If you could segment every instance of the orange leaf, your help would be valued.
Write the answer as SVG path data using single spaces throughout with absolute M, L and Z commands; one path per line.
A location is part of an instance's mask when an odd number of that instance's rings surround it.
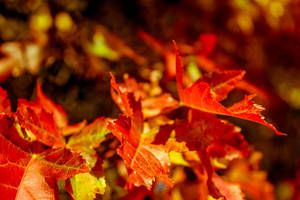
M 89 170 L 85 162 L 82 157 L 67 150 L 62 148 L 56 149 L 50 149 L 39 154 L 32 154 L 25 151 L 8 139 L 4 135 L 0 134 L 0 143 L 1 147 L 0 152 L 0 199 L 13 200 L 53 200 L 55 196 L 53 187 L 56 180 L 64 180 L 78 173 L 88 172 Z
M 118 153 L 122 158 L 129 172 L 127 183 L 128 188 L 131 189 L 135 186 L 139 186 L 144 185 L 150 190 L 153 182 L 158 178 L 162 179 L 166 185 L 171 186 L 173 185 L 171 181 L 168 177 L 169 166 L 170 164 L 168 154 L 162 145 L 152 145 L 148 139 L 141 136 L 143 132 L 143 116 L 141 110 L 141 101 L 136 101 L 132 93 L 129 93 L 121 91 L 120 86 L 116 83 L 113 75 L 111 74 L 112 77 L 111 82 L 111 86 L 119 95 L 125 108 L 124 111 L 125 115 L 119 115 L 118 119 L 110 123 L 108 127 L 121 143 L 121 145 L 118 149 Z
M 230 107 L 225 107 L 217 101 L 223 98 L 222 94 L 220 99 L 220 97 L 215 97 L 209 83 L 202 81 L 197 82 L 186 88 L 183 88 L 183 68 L 181 64 L 178 49 L 175 42 L 174 43 L 176 51 L 176 78 L 178 90 L 181 102 L 186 106 L 206 112 L 215 114 L 224 115 L 235 117 L 259 123 L 268 127 L 272 129 L 276 134 L 281 135 L 286 135 L 278 131 L 273 125 L 266 122 L 260 112 L 264 109 L 262 106 L 255 104 L 252 100 L 256 95 L 251 95 L 245 96 L 243 100 L 234 104 Z M 226 83 L 225 79 L 223 83 L 227 84 L 232 82 L 231 81 Z M 232 85 L 230 84 L 228 87 L 232 90 Z

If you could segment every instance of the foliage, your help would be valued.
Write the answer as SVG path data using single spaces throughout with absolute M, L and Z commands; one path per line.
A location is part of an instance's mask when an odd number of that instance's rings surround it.
M 152 195 L 161 195 L 165 198 L 189 198 L 184 192 L 180 192 L 180 185 L 189 182 L 180 171 L 180 162 L 176 159 L 182 159 L 194 175 L 196 180 L 193 184 L 199 185 L 200 191 L 198 198 L 203 199 L 211 198 L 236 199 L 244 199 L 245 195 L 242 191 L 244 184 L 238 179 L 218 175 L 219 169 L 225 169 L 234 161 L 247 158 L 251 153 L 248 148 L 248 144 L 236 126 L 225 120 L 218 119 L 215 114 L 227 115 L 257 122 L 271 128 L 278 134 L 282 134 L 271 125 L 265 122 L 259 112 L 264 108 L 251 101 L 253 95 L 247 96 L 241 101 L 227 108 L 218 102 L 226 99 L 229 92 L 237 87 L 237 83 L 242 79 L 244 71 L 221 71 L 213 73 L 205 74 L 188 88 L 183 89 L 183 67 L 180 61 L 178 50 L 174 42 L 176 49 L 176 76 L 180 102 L 175 101 L 168 93 L 152 97 L 138 94 L 144 90 L 138 88 L 139 84 L 133 79 L 122 85 L 117 83 L 113 74 L 111 74 L 111 92 L 113 99 L 123 112 L 117 119 L 101 117 L 88 124 L 84 121 L 75 125 L 69 125 L 67 115 L 63 108 L 52 101 L 44 94 L 39 83 L 36 84 L 36 101 L 30 101 L 23 99 L 19 99 L 16 112 L 11 111 L 10 104 L 5 91 L 1 89 L 1 177 L 0 181 L 1 195 L 7 199 L 53 199 L 58 196 L 56 182 L 60 180 L 66 180 L 66 188 L 73 199 L 95 199 L 97 194 L 104 194 L 105 188 L 105 174 L 102 168 L 102 161 L 110 158 L 100 157 L 97 150 L 101 144 L 109 138 L 120 142 L 111 150 L 117 152 L 120 157 L 112 162 L 119 163 L 118 170 L 123 170 L 119 177 L 126 179 L 126 189 L 130 190 L 143 186 L 152 191 Z M 269 199 L 273 199 L 272 190 L 261 190 L 256 187 L 257 191 L 245 190 L 246 194 L 254 197 L 263 195 Z M 149 98 L 158 105 L 155 113 L 148 117 L 147 102 Z M 180 118 L 168 114 L 182 108 L 188 112 Z M 172 152 L 177 152 L 181 156 L 170 159 Z M 254 181 L 253 176 L 244 176 L 249 180 Z M 235 173 L 233 166 L 228 174 Z M 160 192 L 154 191 L 161 187 Z M 160 117 L 161 121 L 154 121 Z M 112 185 L 110 190 L 115 190 Z M 148 191 L 143 195 L 149 195 Z
M 299 81 L 295 75 L 299 63 L 298 48 L 295 44 L 299 39 L 297 2 L 279 0 L 273 1 L 205 1 L 155 0 L 123 1 L 119 0 L 29 1 L 11 0 L 0 2 L 0 199 L 164 199 L 198 199 L 202 200 L 245 199 L 299 199 L 300 177 L 295 165 L 299 160 L 297 147 L 299 143 L 299 108 Z M 290 133 L 288 137 L 279 136 L 285 134 L 277 130 L 273 124 Z M 261 160 L 266 171 L 260 169 Z M 170 44 L 172 39 L 176 39 L 177 43 Z

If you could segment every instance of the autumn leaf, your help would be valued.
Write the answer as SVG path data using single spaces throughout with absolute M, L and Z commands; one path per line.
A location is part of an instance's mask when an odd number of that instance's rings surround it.
M 15 114 L 18 121 L 22 129 L 24 129 L 26 133 L 31 140 L 37 140 L 49 146 L 60 147 L 65 146 L 65 140 L 64 135 L 68 135 L 80 132 L 80 131 L 86 124 L 85 120 L 77 124 L 72 125 L 68 125 L 68 119 L 67 115 L 65 111 L 61 106 L 56 104 L 46 96 L 43 92 L 39 83 L 37 81 L 36 88 L 37 94 L 36 101 L 30 101 L 23 99 L 18 99 L 18 105 L 17 110 Z
M 248 144 L 241 133 L 240 133 L 238 128 L 229 122 L 228 121 L 219 119 L 215 115 L 191 109 L 189 112 L 188 120 L 177 121 L 175 128 L 176 135 L 175 137 L 177 141 L 182 142 L 186 142 L 187 146 L 190 150 L 197 150 L 209 147 L 216 143 L 222 143 L 222 145 L 229 145 L 238 150 L 245 156 L 249 155 L 248 154 Z M 224 156 L 225 152 L 219 154 Z
M 125 164 L 129 170 L 128 184 L 128 188 L 132 190 L 133 186 L 139 186 L 143 185 L 150 189 L 153 182 L 158 178 L 162 179 L 168 186 L 172 186 L 172 182 L 168 179 L 169 164 L 170 166 L 168 154 L 161 145 L 153 145 L 148 142 L 144 139 L 136 135 L 134 139 L 130 138 L 129 132 L 135 132 L 135 130 L 126 130 L 127 126 L 132 127 L 129 120 L 125 118 L 120 118 L 113 123 L 109 125 L 109 127 L 114 135 L 118 135 L 122 134 L 122 137 L 120 139 L 121 145 L 118 149 L 118 153 L 123 159 Z M 139 134 L 137 131 L 135 134 Z
M 132 93 L 122 92 L 113 75 L 111 74 L 112 77 L 111 82 L 112 89 L 116 91 L 121 98 L 125 106 L 125 115 L 119 115 L 118 119 L 110 123 L 108 127 L 121 143 L 121 145 L 118 149 L 118 153 L 122 158 L 129 172 L 127 183 L 128 188 L 131 189 L 135 186 L 139 186 L 143 185 L 150 189 L 153 182 L 158 178 L 162 179 L 167 186 L 172 186 L 172 182 L 168 179 L 169 164 L 170 166 L 168 154 L 161 145 L 153 145 L 149 139 L 144 137 L 143 132 L 143 116 L 141 110 L 141 102 L 135 100 Z
M 210 55 L 214 50 L 217 43 L 217 38 L 215 34 L 209 33 L 202 33 L 204 34 L 200 34 L 197 42 L 201 47 L 201 54 L 208 55 Z
M 213 181 L 216 186 L 224 196 L 227 200 L 245 200 L 245 196 L 242 192 L 238 184 L 236 184 L 230 183 L 224 180 L 219 176 L 214 176 L 213 179 Z
M 47 112 L 35 103 L 28 101 L 24 99 L 19 99 L 18 103 L 18 107 L 16 113 L 17 119 L 20 125 L 33 140 L 37 140 L 49 146 L 53 146 L 60 147 L 65 145 L 65 140 L 62 134 L 56 124 L 53 118 L 53 115 Z
M 136 126 L 137 131 L 142 131 L 143 129 L 143 123 L 144 119 L 142 111 L 140 99 L 139 98 L 138 103 L 136 100 L 133 93 L 130 93 L 126 91 L 124 92 L 120 91 L 122 90 L 120 86 L 116 82 L 115 78 L 112 73 L 110 73 L 111 77 L 111 92 L 112 96 L 117 95 L 118 95 L 120 99 L 116 101 L 123 104 L 122 109 L 121 109 L 124 114 L 132 120 L 133 120 L 133 126 Z M 117 94 L 114 93 L 116 92 Z
M 11 112 L 11 105 L 10 101 L 7 96 L 7 92 L 0 87 L 0 112 L 8 113 Z
M 165 93 L 151 94 L 153 93 L 152 89 L 158 87 L 157 85 L 152 85 L 148 83 L 138 83 L 134 78 L 130 78 L 128 76 L 124 78 L 124 83 L 118 84 L 120 89 L 127 92 L 128 93 L 133 93 L 136 100 L 141 99 L 142 109 L 143 114 L 145 118 L 150 118 L 168 112 L 177 108 L 178 104 L 178 103 L 169 93 Z M 123 113 L 125 112 L 126 108 L 126 103 L 124 104 L 122 103 L 124 98 L 122 99 L 117 93 L 112 90 L 111 93 L 112 98 L 114 101 L 118 106 Z
M 42 108 L 34 102 L 31 102 L 24 99 L 19 99 L 18 103 L 18 107 L 16 113 L 17 119 L 20 125 L 33 140 L 37 140 L 49 146 L 61 147 L 65 145 L 65 139 L 53 118 L 53 115 L 47 112 Z
M 267 173 L 259 169 L 260 162 L 262 158 L 262 154 L 256 151 L 252 151 L 249 158 L 235 160 L 230 164 L 228 169 L 224 175 L 226 179 L 234 183 L 239 184 L 241 188 L 245 193 L 245 194 L 253 199 L 257 199 L 274 200 L 275 198 L 273 185 L 267 180 Z
M 241 156 L 248 156 L 248 145 L 244 138 L 240 133 L 236 127 L 232 124 L 225 120 L 221 120 L 211 113 L 207 113 L 196 110 L 190 109 L 188 119 L 181 120 L 177 120 L 174 125 L 164 126 L 161 130 L 156 136 L 155 142 L 165 142 L 170 135 L 173 127 L 174 128 L 176 141 L 181 142 L 185 142 L 190 151 L 197 151 L 197 152 L 206 171 L 208 177 L 207 180 L 207 185 L 210 192 L 213 197 L 218 198 L 224 196 L 220 190 L 215 186 L 213 179 L 214 170 L 211 161 L 211 156 L 223 157 L 228 154 L 226 146 L 230 146 L 240 153 Z
M 103 117 L 101 117 L 96 119 L 92 123 L 82 129 L 78 134 L 74 135 L 72 135 L 68 141 L 67 146 L 69 148 L 75 151 L 76 151 L 80 152 L 87 161 L 88 162 L 90 167 L 93 168 L 97 160 L 95 148 L 99 146 L 101 142 L 105 140 L 106 135 L 111 132 L 106 128 L 107 124 L 107 120 Z
M 55 122 L 56 122 L 57 126 L 61 128 L 67 126 L 68 122 L 68 118 L 66 113 L 62 106 L 59 105 L 54 103 L 54 102 L 47 97 L 45 95 L 42 90 L 41 86 L 37 80 L 36 87 L 36 103 L 42 107 L 45 111 L 49 113 L 53 113 L 53 117 Z
M 209 83 L 202 81 L 196 82 L 189 87 L 183 89 L 183 68 L 181 64 L 178 50 L 174 41 L 176 52 L 176 78 L 178 90 L 181 102 L 186 106 L 206 112 L 215 114 L 224 115 L 235 117 L 259 123 L 268 127 L 272 129 L 276 134 L 281 135 L 286 135 L 278 131 L 273 125 L 266 122 L 260 112 L 265 109 L 261 106 L 256 104 L 251 100 L 256 96 L 254 95 L 249 95 L 245 96 L 243 100 L 238 102 L 233 105 L 229 107 L 225 107 L 216 100 L 218 99 L 222 99 L 224 95 L 222 95 L 222 98 L 215 97 Z M 226 88 L 226 84 L 232 83 L 231 81 L 227 82 L 225 81 L 217 84 L 225 84 L 223 90 Z M 231 84 L 228 87 L 232 88 Z
M 245 71 L 239 70 L 228 70 L 224 71 L 220 71 L 208 73 L 206 74 L 195 83 L 196 84 L 199 82 L 205 82 L 209 84 L 212 93 L 216 101 L 220 102 L 221 101 L 227 98 L 229 92 L 236 88 L 237 83 L 239 83 L 242 79 L 245 74 Z
M 70 135 L 74 133 L 78 133 L 86 124 L 86 122 L 84 119 L 83 121 L 73 125 L 69 125 L 68 122 L 68 117 L 66 112 L 61 105 L 56 104 L 51 100 L 43 93 L 42 88 L 38 81 L 37 80 L 36 87 L 36 103 L 47 112 L 54 115 L 53 116 L 54 122 L 55 122 L 58 128 L 62 130 L 62 134 L 65 135 Z
M 12 142 L 22 149 L 26 150 L 28 152 L 37 154 L 42 152 L 46 149 L 43 148 L 41 143 L 37 141 L 30 141 L 26 140 L 25 141 L 26 137 L 21 129 L 14 116 L 10 114 L 2 113 L 0 113 L 0 125 L 1 123 L 0 129 L 0 133 L 6 137 Z
M 104 194 L 106 185 L 105 178 L 103 177 L 98 178 L 89 173 L 80 173 L 82 174 L 77 174 L 70 179 L 70 185 L 73 191 L 69 191 L 69 192 L 74 200 L 93 200 L 95 199 L 97 194 Z
M 25 151 L 9 140 L 0 133 L 0 144 L 1 148 L 0 153 L 0 198 L 10 200 L 18 199 L 27 200 L 53 200 L 55 197 L 53 185 L 53 180 L 64 180 L 73 176 L 78 173 L 88 172 L 89 169 L 84 160 L 77 154 L 75 154 L 68 150 L 63 148 L 54 149 L 50 149 L 39 154 L 32 154 Z

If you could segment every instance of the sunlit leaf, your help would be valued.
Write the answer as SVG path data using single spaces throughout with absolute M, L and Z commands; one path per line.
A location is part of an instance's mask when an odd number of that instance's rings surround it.
M 223 99 L 223 94 L 221 96 L 221 98 L 215 97 L 213 91 L 210 86 L 208 82 L 204 81 L 198 81 L 189 87 L 183 89 L 183 68 L 181 65 L 178 49 L 177 48 L 175 42 L 174 43 L 176 50 L 176 78 L 178 90 L 181 102 L 186 106 L 206 112 L 222 115 L 226 115 L 243 119 L 256 122 L 266 126 L 272 129 L 276 134 L 281 135 L 286 135 L 278 131 L 273 125 L 266 122 L 260 112 L 265 109 L 261 106 L 256 104 L 251 100 L 256 96 L 254 95 L 249 95 L 245 96 L 243 100 L 238 102 L 233 105 L 229 107 L 225 107 L 216 100 L 219 99 Z M 226 88 L 222 89 L 222 93 L 223 93 L 224 89 L 231 91 L 228 88 L 232 89 L 232 85 L 227 83 L 232 83 L 224 80 L 222 83 L 218 83 L 218 85 L 224 83 Z
M 105 178 L 103 177 L 98 178 L 94 176 L 89 173 L 82 173 L 74 176 L 70 179 L 70 183 L 72 188 L 72 191 L 71 196 L 72 196 L 74 200 L 93 200 L 96 198 L 96 194 L 104 194 L 106 185 Z

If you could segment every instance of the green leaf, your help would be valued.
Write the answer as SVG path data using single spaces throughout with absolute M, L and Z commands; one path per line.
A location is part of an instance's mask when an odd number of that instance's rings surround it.
M 96 196 L 96 194 L 104 194 L 106 186 L 105 176 L 98 178 L 94 176 L 89 173 L 82 173 L 74 176 L 70 179 L 71 184 L 73 193 L 72 196 L 75 200 L 93 200 Z
M 84 128 L 83 128 L 79 134 L 75 135 L 72 136 L 69 140 L 67 144 L 67 147 L 75 151 L 80 152 L 82 156 L 86 159 L 90 168 L 93 168 L 97 160 L 96 155 L 94 148 L 98 147 L 103 140 L 105 140 L 105 136 L 110 132 L 107 128 L 106 130 L 107 122 L 107 120 L 103 117 L 99 118 L 98 118 L 93 122 Z

